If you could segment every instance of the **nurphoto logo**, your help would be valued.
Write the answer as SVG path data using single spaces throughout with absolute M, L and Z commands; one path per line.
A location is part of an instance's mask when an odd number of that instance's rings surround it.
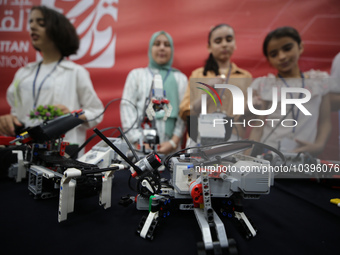
M 247 87 L 247 104 L 249 112 L 255 115 L 260 116 L 270 115 L 277 109 L 278 101 L 281 105 L 281 115 L 287 115 L 287 105 L 292 105 L 294 106 L 305 115 L 312 115 L 303 104 L 307 103 L 311 98 L 311 93 L 308 89 L 292 87 L 283 87 L 279 88 L 275 87 L 272 88 L 272 103 L 270 109 L 262 110 L 255 109 L 253 102 L 253 87 Z M 223 90 L 228 89 L 231 93 L 233 100 L 233 115 L 245 115 L 245 97 L 241 89 L 235 85 L 227 84 L 216 84 L 213 86 L 200 82 L 195 82 L 206 87 L 212 91 L 218 99 L 221 106 L 222 106 L 222 101 L 216 89 L 222 88 Z M 270 123 L 273 128 L 276 122 L 281 120 L 277 119 L 267 119 L 263 120 L 259 119 L 251 119 L 247 121 L 237 122 L 229 121 L 231 126 L 236 124 L 246 126 L 247 123 L 249 127 L 259 127 L 263 126 L 265 121 Z M 205 88 L 197 87 L 207 93 L 201 95 L 201 115 L 207 115 L 207 94 L 211 97 L 217 107 L 217 103 L 211 92 Z M 295 127 L 299 123 L 294 119 L 285 119 L 281 121 L 281 125 L 285 127 Z M 213 128 L 217 125 L 223 125 L 228 123 L 228 120 L 224 119 L 215 119 L 213 122 Z M 289 98 L 287 97 L 293 93 L 299 93 L 305 96 L 298 98 Z M 278 95 L 280 95 L 280 103 L 278 99 Z

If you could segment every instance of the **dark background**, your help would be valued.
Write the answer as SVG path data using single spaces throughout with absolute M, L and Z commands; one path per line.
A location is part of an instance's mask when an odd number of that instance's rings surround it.
M 174 213 L 160 223 L 153 241 L 146 240 L 136 235 L 136 229 L 143 215 L 147 215 L 147 211 L 138 211 L 133 204 L 127 207 L 118 206 L 119 198 L 129 193 L 135 195 L 127 186 L 129 173 L 121 171 L 114 175 L 112 193 L 112 207 L 106 210 L 98 205 L 98 196 L 76 199 L 74 212 L 69 214 L 66 221 L 59 223 L 57 219 L 58 203 L 58 197 L 47 200 L 36 200 L 28 194 L 27 182 L 17 183 L 10 179 L 4 178 L 0 179 L 0 200 L 2 204 L 0 211 L 1 254 L 7 254 L 129 254 L 196 254 L 196 243 L 203 240 L 193 211 L 183 211 L 179 213 Z M 300 254 L 302 255 L 339 254 L 339 248 L 340 208 L 328 201 L 332 198 L 339 197 L 339 189 L 329 187 L 314 180 L 297 180 L 279 179 L 271 189 L 270 194 L 262 196 L 259 200 L 244 200 L 244 210 L 247 216 L 252 219 L 258 230 L 258 235 L 250 240 L 244 239 L 233 222 L 223 217 L 228 237 L 236 240 L 240 255 Z

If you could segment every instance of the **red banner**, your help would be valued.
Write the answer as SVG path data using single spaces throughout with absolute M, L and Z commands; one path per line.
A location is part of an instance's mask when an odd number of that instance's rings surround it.
M 94 87 L 104 104 L 113 99 L 121 96 L 127 74 L 131 69 L 148 65 L 147 50 L 149 40 L 154 31 L 165 30 L 173 36 L 175 50 L 174 66 L 189 76 L 192 70 L 203 65 L 208 55 L 207 48 L 207 38 L 209 30 L 212 26 L 221 23 L 227 23 L 234 27 L 237 47 L 232 59 L 237 65 L 251 72 L 254 77 L 265 75 L 269 72 L 274 72 L 262 54 L 262 43 L 265 36 L 269 31 L 277 27 L 287 25 L 295 27 L 300 33 L 304 42 L 305 50 L 300 60 L 301 70 L 318 69 L 329 72 L 332 59 L 340 50 L 340 9 L 338 0 L 312 0 L 308 1 L 296 0 L 285 1 L 281 0 L 184 0 L 161 1 L 155 0 L 126 0 L 122 1 L 114 0 L 73 1 L 69 0 L 0 0 L 0 75 L 1 79 L 0 94 L 0 115 L 10 112 L 6 99 L 6 91 L 18 68 L 39 58 L 30 43 L 28 21 L 29 11 L 32 6 L 42 4 L 57 9 L 70 19 L 75 26 L 81 39 L 81 47 L 77 55 L 71 56 L 71 60 L 86 67 L 90 72 Z M 120 125 L 118 103 L 109 107 L 99 128 Z

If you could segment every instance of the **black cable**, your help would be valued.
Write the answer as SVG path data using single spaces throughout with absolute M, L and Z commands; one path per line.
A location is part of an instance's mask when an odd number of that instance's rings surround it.
M 71 159 L 72 158 L 84 148 L 91 140 L 97 136 L 96 132 L 95 134 L 92 134 L 79 148 L 70 155 Z M 99 131 L 103 132 L 111 129 L 117 129 L 117 127 L 109 127 L 107 128 L 102 129 Z
M 126 99 L 120 98 L 115 98 L 117 99 L 113 99 L 108 102 L 104 108 L 104 110 L 98 115 L 92 119 L 85 121 L 88 122 L 92 121 L 98 118 L 103 115 L 111 103 L 112 103 L 119 100 L 125 100 L 135 106 L 131 101 Z
M 113 137 L 114 135 L 117 131 L 117 129 L 115 129 L 110 135 L 109 137 Z
M 118 131 L 119 131 L 123 139 L 124 139 L 132 153 L 136 160 L 136 163 L 139 159 L 139 158 L 131 144 L 126 137 L 124 133 L 121 129 L 122 128 L 118 127 Z
M 90 120 L 85 121 L 88 122 L 95 120 L 102 115 L 103 115 L 106 110 L 110 104 L 116 101 L 120 100 L 124 100 L 128 102 L 134 106 L 136 110 L 136 118 L 135 120 L 132 124 L 124 133 L 125 134 L 131 130 L 137 122 L 138 120 L 138 110 L 136 105 L 132 102 L 129 100 L 121 98 L 117 98 L 112 100 L 107 103 L 102 113 L 100 114 L 96 117 Z M 90 136 L 75 152 L 70 155 L 71 159 L 73 157 L 83 149 L 93 138 L 97 136 L 97 134 L 94 134 Z M 117 129 L 117 127 L 109 127 L 99 130 L 102 132 L 112 129 Z M 113 134 L 115 133 L 114 131 Z
M 138 110 L 136 105 L 131 101 L 127 99 L 121 98 L 115 98 L 117 99 L 113 99 L 107 103 L 102 113 L 99 114 L 99 115 L 92 119 L 85 121 L 88 122 L 92 121 L 98 118 L 102 115 L 103 115 L 106 110 L 110 104 L 116 101 L 121 100 L 129 102 L 131 105 L 135 107 L 136 113 L 136 118 L 132 125 L 123 133 L 125 134 L 130 131 L 137 122 L 138 120 Z
M 128 181 L 128 185 L 131 190 L 135 192 L 137 192 L 132 186 L 131 184 L 132 176 L 130 173 Z
M 131 101 L 127 99 L 121 98 L 118 99 L 123 100 L 129 102 L 133 107 L 134 105 L 134 107 L 136 111 L 136 116 L 135 120 L 129 128 L 125 131 L 124 130 L 124 134 L 128 133 L 132 128 L 133 130 L 134 125 L 138 122 L 138 109 L 136 105 Z
M 251 144 L 263 146 L 263 147 L 268 149 L 268 150 L 272 151 L 278 155 L 282 160 L 284 166 L 286 164 L 286 160 L 283 154 L 278 150 L 273 147 L 259 142 L 248 140 L 242 140 L 240 141 L 235 141 L 220 143 L 212 145 L 199 146 L 195 147 L 189 147 L 178 151 L 164 158 L 163 164 L 167 167 L 169 160 L 173 157 L 180 154 L 182 152 L 191 149 L 200 149 L 208 147 L 223 145 L 231 144 L 244 143 L 251 143 Z
M 105 136 L 96 128 L 95 127 L 94 131 L 101 139 L 117 153 L 121 158 L 125 160 L 125 162 L 129 164 L 137 173 L 138 174 L 140 175 L 143 171 L 135 164 L 120 151 L 109 139 Z
M 302 153 L 303 152 L 298 152 L 296 156 L 295 157 L 294 159 L 293 157 L 293 161 L 298 159 Z

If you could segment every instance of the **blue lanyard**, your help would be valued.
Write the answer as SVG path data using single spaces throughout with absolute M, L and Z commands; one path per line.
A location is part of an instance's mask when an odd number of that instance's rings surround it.
M 39 63 L 35 76 L 33 83 L 33 85 L 32 92 L 34 101 L 33 108 L 34 109 L 35 109 L 40 95 L 41 89 L 45 81 L 55 70 L 58 65 L 62 60 L 64 58 L 61 58 L 56 64 L 50 72 L 50 73 L 47 74 L 42 81 L 39 86 L 37 95 L 36 96 L 35 89 L 36 85 L 36 81 L 38 74 L 39 73 L 42 62 Z
M 300 111 L 298 107 L 297 111 L 295 115 L 294 107 L 296 106 L 293 106 L 292 113 L 293 118 L 296 122 L 298 119 Z M 289 86 L 283 77 L 279 74 L 278 75 L 278 76 L 282 81 L 286 87 L 290 87 Z M 304 77 L 304 75 L 301 71 L 300 73 L 302 80 L 302 88 L 305 88 Z M 303 94 L 301 92 L 299 95 L 299 99 L 301 99 Z M 294 125 L 292 132 L 295 133 L 295 127 Z M 289 93 L 291 97 L 292 98 L 293 98 L 293 94 L 291 93 Z
M 225 83 L 226 84 L 227 84 L 230 77 L 232 66 L 232 64 L 230 64 L 227 76 Z M 225 88 L 223 88 L 222 92 L 221 92 L 220 96 L 221 98 L 225 90 Z

